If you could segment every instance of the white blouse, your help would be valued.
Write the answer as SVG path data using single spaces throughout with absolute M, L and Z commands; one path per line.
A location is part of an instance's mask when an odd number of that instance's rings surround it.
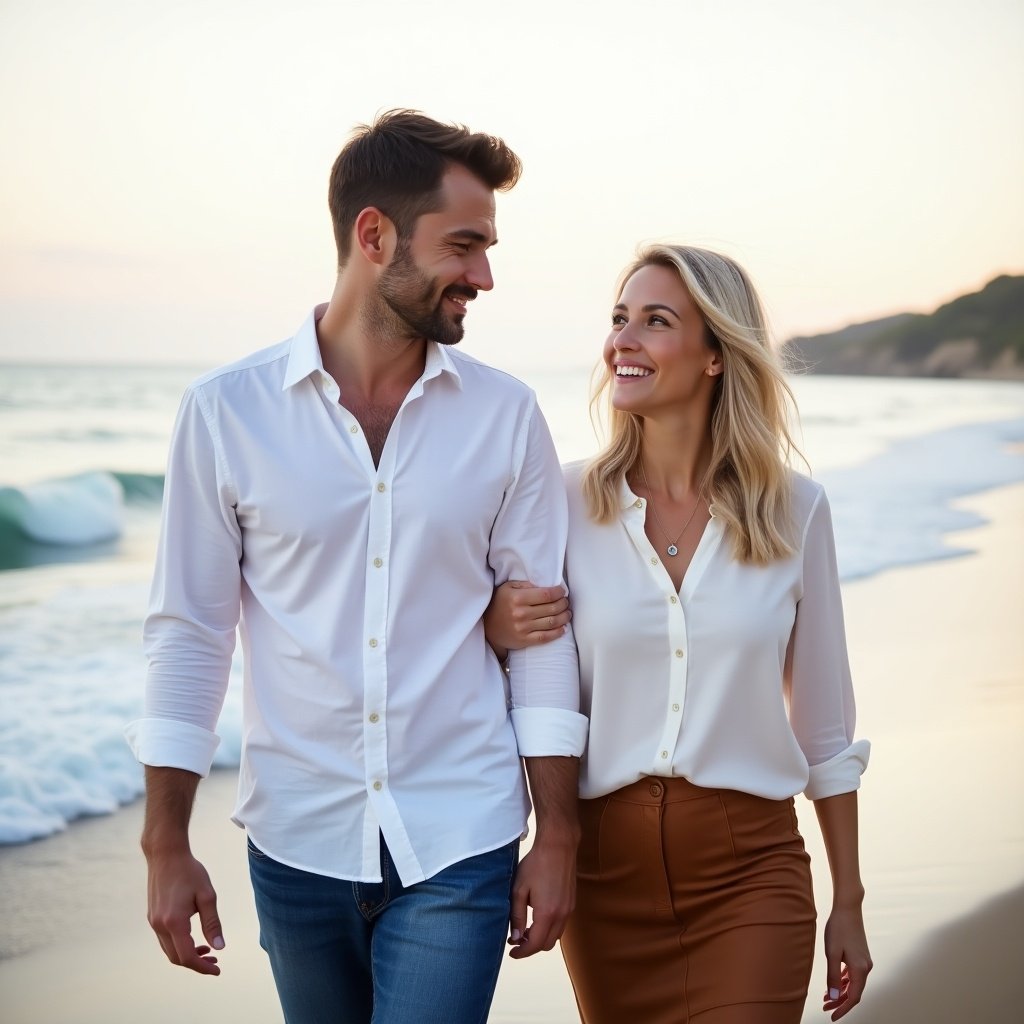
M 600 797 L 648 775 L 684 777 L 698 786 L 733 789 L 772 799 L 784 799 L 802 791 L 812 800 L 856 790 L 869 758 L 868 741 L 854 741 L 855 714 L 829 505 L 821 485 L 794 472 L 794 509 L 800 543 L 794 555 L 761 568 L 735 561 L 721 519 L 711 516 L 678 592 L 644 530 L 646 503 L 622 483 L 620 520 L 600 526 L 591 519 L 581 490 L 582 462 L 565 467 L 570 515 L 566 568 L 581 675 L 581 710 L 590 717 L 589 742 L 581 764 L 581 796 Z

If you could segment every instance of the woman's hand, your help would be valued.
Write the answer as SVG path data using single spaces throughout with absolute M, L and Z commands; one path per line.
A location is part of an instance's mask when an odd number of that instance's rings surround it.
M 503 661 L 508 651 L 547 643 L 562 636 L 571 617 L 568 599 L 562 586 L 539 588 L 526 581 L 509 581 L 496 589 L 483 618 L 486 640 Z
M 831 1021 L 839 1020 L 861 1001 L 868 974 L 873 966 L 869 952 L 860 905 L 848 908 L 834 907 L 826 925 L 824 935 L 828 990 L 824 998 L 823 1011 L 832 1010 Z

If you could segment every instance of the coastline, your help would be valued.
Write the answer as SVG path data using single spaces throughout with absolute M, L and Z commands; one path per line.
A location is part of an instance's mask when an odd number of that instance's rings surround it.
M 873 741 L 873 755 L 861 793 L 862 867 L 868 891 L 866 914 L 875 967 L 864 1003 L 848 1019 L 859 1022 L 998 1020 L 1014 1002 L 1016 927 L 1024 902 L 1024 773 L 1017 752 L 1024 722 L 1024 641 L 1018 622 L 1024 595 L 1024 485 L 1017 484 L 958 501 L 989 520 L 984 526 L 952 535 L 951 542 L 972 549 L 970 555 L 895 570 L 843 585 L 851 655 L 858 696 L 858 734 Z M 0 940 L 0 979 L 6 1024 L 106 1024 L 144 1019 L 150 1024 L 217 1017 L 270 1024 L 281 1020 L 249 893 L 243 834 L 227 820 L 234 797 L 234 772 L 218 771 L 200 787 L 193 829 L 195 853 L 211 870 L 227 941 L 221 978 L 206 979 L 168 966 L 145 922 L 145 870 L 137 845 L 143 807 L 139 801 L 106 818 L 82 820 L 60 835 L 35 843 L 0 849 L 0 904 L 6 909 Z M 504 966 L 490 1020 L 496 1024 L 529 1021 L 559 1024 L 575 1022 L 574 1001 L 557 952 Z M 827 910 L 827 871 L 809 804 L 797 801 L 814 867 L 821 925 Z M 818 1009 L 825 973 L 819 952 L 804 1020 L 828 1020 Z

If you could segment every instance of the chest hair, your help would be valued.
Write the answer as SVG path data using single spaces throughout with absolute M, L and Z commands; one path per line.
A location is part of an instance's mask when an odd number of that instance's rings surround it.
M 379 466 L 380 458 L 390 430 L 400 406 L 399 402 L 395 405 L 363 405 L 349 410 L 360 423 L 375 466 Z

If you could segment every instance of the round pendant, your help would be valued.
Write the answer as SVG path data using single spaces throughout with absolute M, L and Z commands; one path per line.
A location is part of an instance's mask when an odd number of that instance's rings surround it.
M 676 556 L 678 553 L 678 549 L 675 544 L 671 544 L 667 549 L 667 554 L 670 556 Z

